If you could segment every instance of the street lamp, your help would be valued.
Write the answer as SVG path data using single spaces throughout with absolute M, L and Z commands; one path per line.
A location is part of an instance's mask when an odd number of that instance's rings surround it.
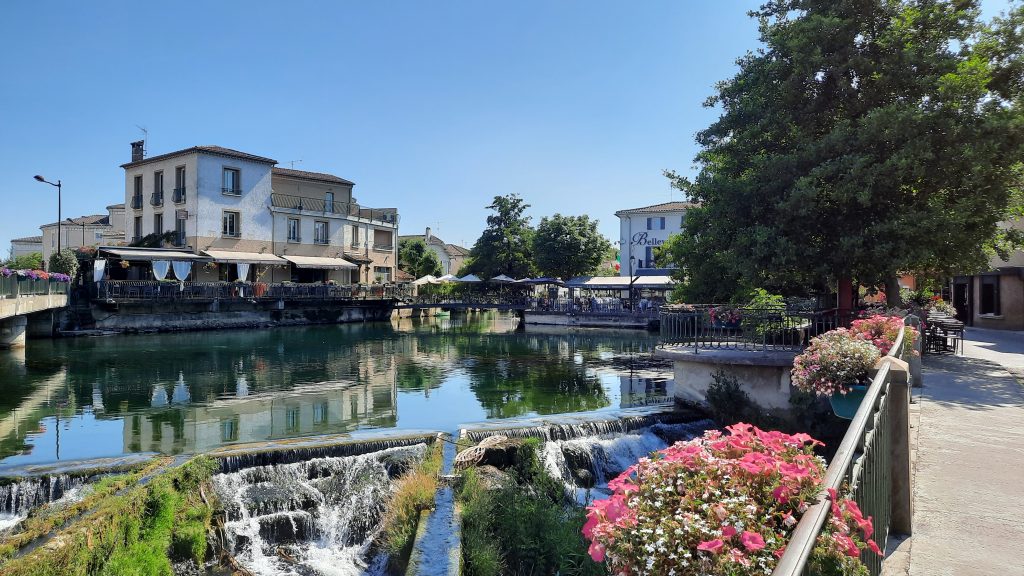
M 40 182 L 46 183 L 58 188 L 58 218 L 57 222 L 58 226 L 57 235 L 57 252 L 61 252 L 61 181 L 58 179 L 57 183 L 50 182 L 40 175 L 35 175 L 34 179 Z
M 635 310 L 634 296 L 633 286 L 635 281 L 633 274 L 633 267 L 635 259 L 635 256 L 631 254 L 629 258 L 629 271 L 630 277 L 629 288 L 629 292 L 630 310 L 633 311 Z

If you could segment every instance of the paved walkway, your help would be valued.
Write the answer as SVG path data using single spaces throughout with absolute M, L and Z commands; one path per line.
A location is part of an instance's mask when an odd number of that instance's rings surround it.
M 964 356 L 926 356 L 924 360 L 924 387 L 913 391 L 918 410 L 913 535 L 909 543 L 909 575 L 914 576 L 1005 576 L 1024 575 L 1024 388 L 1014 375 L 1024 378 L 1024 333 L 968 329 Z

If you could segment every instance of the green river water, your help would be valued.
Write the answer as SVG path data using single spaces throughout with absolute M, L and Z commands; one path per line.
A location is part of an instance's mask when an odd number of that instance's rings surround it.
M 650 357 L 657 337 L 641 331 L 516 329 L 518 320 L 508 314 L 492 312 L 386 323 L 121 336 L 30 341 L 23 351 L 0 351 L 0 467 L 153 451 L 169 454 L 197 453 L 227 444 L 372 429 L 431 430 L 452 431 L 465 422 L 623 408 L 664 402 L 671 397 L 671 366 Z

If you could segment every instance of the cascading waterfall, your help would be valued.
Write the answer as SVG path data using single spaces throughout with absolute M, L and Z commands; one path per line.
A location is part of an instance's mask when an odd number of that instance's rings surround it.
M 547 421 L 533 425 L 507 427 L 487 426 L 462 430 L 462 436 L 474 442 L 478 442 L 489 436 L 498 434 L 513 438 L 524 438 L 535 437 L 547 441 L 559 441 L 591 436 L 618 434 L 622 434 L 656 425 L 683 423 L 692 416 L 684 413 L 660 412 L 651 414 L 620 416 L 604 419 L 578 420 L 563 416 L 559 421 Z
M 86 476 L 61 474 L 35 477 L 19 480 L 0 486 L 0 531 L 14 526 L 26 517 L 33 509 L 52 502 L 63 501 L 73 501 L 80 497 L 82 488 L 88 480 Z
M 575 493 L 577 501 L 583 503 L 608 496 L 607 483 L 641 458 L 678 441 L 691 439 L 716 426 L 710 419 L 695 422 L 674 424 L 659 423 L 649 426 L 624 432 L 603 433 L 595 435 L 584 435 L 562 440 L 548 440 L 542 450 L 542 460 L 548 473 L 563 480 L 567 488 Z
M 380 529 L 381 519 L 393 479 L 423 458 L 428 445 L 420 443 L 411 446 L 389 448 L 366 454 L 317 458 L 299 462 L 258 466 L 214 475 L 213 484 L 226 512 L 225 529 L 228 549 L 245 568 L 257 575 L 345 575 L 382 573 L 386 557 L 368 558 L 373 541 Z

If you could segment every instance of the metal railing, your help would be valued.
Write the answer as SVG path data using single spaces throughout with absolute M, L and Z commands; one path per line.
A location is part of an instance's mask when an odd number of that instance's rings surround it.
M 15 298 L 23 296 L 31 296 L 57 294 L 68 294 L 68 283 L 51 280 L 34 280 L 30 278 L 12 276 L 8 277 L 0 276 L 0 298 Z
M 143 208 L 143 197 L 140 195 L 136 195 L 131 198 L 131 205 L 132 209 L 136 209 L 137 210 Z
M 155 192 L 151 194 L 151 205 L 156 206 L 162 206 L 164 202 L 164 196 L 163 192 Z
M 654 317 L 658 317 L 660 312 L 660 306 L 646 301 L 636 301 L 632 302 L 618 298 L 598 298 L 592 299 L 582 298 L 578 300 L 572 299 L 559 299 L 555 300 L 539 299 L 530 299 L 529 304 L 529 310 L 540 312 L 553 312 L 571 314 L 607 314 L 640 315 Z
M 173 197 L 172 199 L 174 203 L 184 203 L 186 200 L 186 189 L 183 187 L 179 188 L 174 188 L 173 193 Z
M 801 576 L 807 574 L 808 561 L 831 511 L 831 502 L 826 493 L 829 488 L 857 502 L 865 517 L 873 517 L 874 539 L 883 549 L 890 533 L 910 534 L 912 510 L 909 434 L 910 376 L 898 361 L 903 356 L 905 332 L 902 328 L 888 356 L 883 359 L 825 474 L 820 498 L 801 517 L 772 576 Z M 866 550 L 860 556 L 872 576 L 881 574 L 882 557 Z M 921 342 L 915 342 L 914 347 L 919 348 Z
M 839 326 L 840 319 L 835 309 L 810 311 L 779 308 L 749 308 L 718 305 L 695 305 L 682 310 L 663 309 L 660 314 L 660 334 L 662 343 L 693 348 L 695 351 L 704 349 L 769 350 L 802 350 L 811 338 Z
M 322 199 L 276 193 L 271 193 L 271 207 L 323 214 L 332 214 L 363 219 L 390 225 L 397 225 L 399 220 L 398 214 L 393 210 L 363 208 L 359 204 L 335 201 L 329 201 Z
M 214 282 L 171 281 L 106 280 L 97 284 L 97 298 L 109 301 L 153 301 L 224 300 L 297 299 L 301 300 L 360 299 L 392 299 L 397 297 L 396 287 L 390 285 L 372 284 L 338 285 L 315 283 Z

